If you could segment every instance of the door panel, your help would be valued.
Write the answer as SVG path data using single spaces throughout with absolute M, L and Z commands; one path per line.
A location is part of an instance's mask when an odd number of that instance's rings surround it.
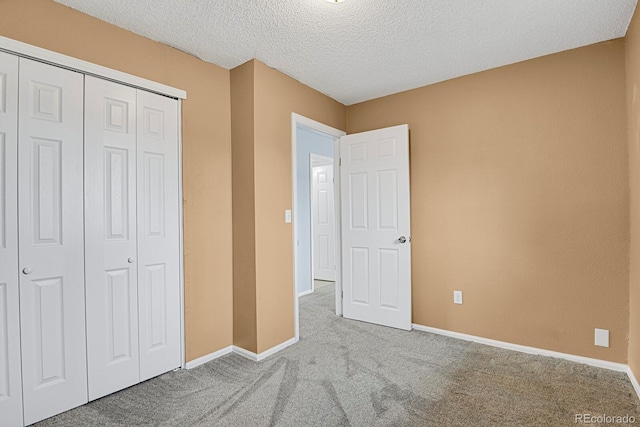
M 19 308 L 18 247 L 17 218 L 17 173 L 18 79 L 18 57 L 0 52 L 0 415 L 0 427 L 23 425 L 21 374 Z
M 35 319 L 36 351 L 35 355 L 37 367 L 36 376 L 36 388 L 66 380 L 64 357 L 64 324 L 63 281 L 61 277 L 53 277 L 32 281 L 34 288 L 34 295 Z
M 318 280 L 335 281 L 335 233 L 334 191 L 333 174 L 333 165 L 317 166 L 312 168 L 312 220 L 313 242 L 313 277 Z
M 369 294 L 370 289 L 369 270 L 369 248 L 351 247 L 350 272 L 350 277 L 352 285 L 352 292 L 347 294 L 351 296 L 351 302 L 354 304 L 360 304 L 368 306 L 370 301 Z
M 137 90 L 137 108 L 139 120 L 137 127 L 137 161 L 138 277 L 140 375 L 142 381 L 179 367 L 181 350 L 180 337 L 179 223 L 178 172 L 178 105 L 177 100 Z
M 318 270 L 333 270 L 333 265 L 331 259 L 329 239 L 329 235 L 319 235 L 317 239 L 317 252 L 318 256 L 317 267 Z M 318 277 L 319 279 L 324 280 L 329 280 L 333 279 L 333 274 L 328 278 L 324 278 Z
M 378 211 L 377 215 L 378 221 L 378 230 L 385 230 L 398 231 L 398 218 L 397 171 L 391 170 L 389 171 L 379 171 L 377 174 L 377 185 L 378 201 L 377 205 Z
M 20 313 L 22 336 L 22 350 L 24 413 L 24 422 L 30 424 L 87 402 L 84 271 L 83 202 L 83 76 L 78 73 L 20 58 L 19 106 L 19 145 L 18 160 L 19 192 L 19 235 L 20 283 Z
M 137 253 L 136 204 L 136 133 L 137 129 L 136 112 L 136 89 L 88 76 L 85 85 L 86 122 L 85 127 L 85 180 L 87 325 L 89 399 L 93 400 L 140 382 L 138 342 L 138 294 L 136 260 Z
M 167 314 L 167 304 L 166 297 L 167 293 L 166 280 L 166 264 L 159 264 L 147 266 L 147 276 L 146 281 L 147 287 L 146 294 L 149 298 L 146 302 L 146 309 L 149 315 L 148 330 L 147 329 L 148 343 L 148 348 L 152 350 L 166 347 L 168 343 L 167 338 L 166 318 Z
M 348 176 L 348 181 L 350 185 L 349 190 L 349 202 L 348 206 L 349 210 L 348 215 L 350 227 L 351 230 L 368 230 L 368 182 L 366 173 L 353 173 Z
M 166 172 L 164 166 L 164 154 L 151 153 L 145 152 L 143 161 L 144 187 L 144 194 L 143 206 L 145 214 L 145 237 L 150 238 L 163 238 L 165 234 L 165 219 L 164 180 Z
M 31 190 L 34 195 L 32 210 L 34 230 L 32 244 L 35 246 L 60 245 L 61 241 L 62 224 L 61 199 L 62 195 L 61 186 L 61 140 L 53 140 L 31 137 L 32 151 L 31 156 L 33 160 L 32 168 L 33 174 L 32 186 Z
M 399 266 L 399 251 L 396 249 L 379 249 L 378 254 L 378 262 L 380 283 L 386 285 L 380 287 L 380 307 L 396 310 L 399 310 L 399 279 L 400 275 Z
M 117 363 L 121 363 L 125 360 L 130 360 L 132 356 L 133 345 L 136 340 L 133 338 L 134 332 L 132 326 L 132 317 L 129 311 L 132 307 L 131 300 L 132 289 L 129 268 L 106 271 L 107 305 L 106 309 L 107 317 L 106 327 L 107 331 L 106 337 L 108 345 L 106 354 L 107 368 Z
M 341 137 L 341 184 L 343 277 L 343 313 L 344 317 L 407 330 L 411 329 L 411 270 L 408 127 L 405 125 Z
M 130 211 L 131 205 L 128 200 L 131 195 L 130 183 L 131 179 L 130 166 L 134 162 L 130 162 L 130 150 L 136 147 L 120 148 L 105 146 L 104 150 L 104 166 L 101 157 L 96 156 L 95 161 L 90 163 L 87 167 L 102 169 L 103 187 L 105 193 L 103 199 L 105 216 L 104 220 L 106 231 L 105 240 L 110 242 L 115 241 L 129 240 L 129 229 L 131 225 Z M 87 139 L 87 143 L 94 144 L 97 140 Z M 89 162 L 88 156 L 85 156 L 85 162 Z

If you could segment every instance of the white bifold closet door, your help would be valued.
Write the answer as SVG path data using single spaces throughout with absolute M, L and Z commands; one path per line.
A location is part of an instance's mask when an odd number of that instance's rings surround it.
M 136 89 L 86 75 L 85 82 L 85 191 L 87 332 L 89 385 L 89 399 L 93 400 L 139 382 L 138 318 L 136 203 Z
M 137 213 L 138 256 L 137 263 L 138 273 L 140 380 L 143 381 L 179 367 L 181 362 L 180 278 L 179 273 L 180 249 L 178 135 L 178 100 L 138 90 L 137 95 Z
M 83 206 L 83 75 L 67 70 L 21 58 L 19 62 L 18 188 L 19 226 L 20 312 L 24 423 L 30 424 L 87 402 L 87 382 L 85 320 Z
M 89 399 L 95 399 L 179 367 L 180 363 L 180 329 L 178 155 L 178 109 L 176 100 L 88 76 L 85 85 L 86 120 L 85 125 L 85 187 L 87 322 L 89 379 Z
M 23 425 L 20 349 L 19 300 L 17 211 L 17 169 L 18 81 L 18 57 L 0 52 L 0 427 Z

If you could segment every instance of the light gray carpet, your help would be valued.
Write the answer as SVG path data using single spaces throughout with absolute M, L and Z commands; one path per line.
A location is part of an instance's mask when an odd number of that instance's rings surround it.
M 574 413 L 618 415 L 630 414 L 640 421 L 640 404 L 625 374 L 555 359 L 523 354 L 416 331 L 406 332 L 335 317 L 333 285 L 317 284 L 316 293 L 300 298 L 301 342 L 257 364 L 236 355 L 229 355 L 191 370 L 170 373 L 45 421 L 41 426 L 124 426 L 147 425 L 180 426 L 550 426 L 574 425 Z

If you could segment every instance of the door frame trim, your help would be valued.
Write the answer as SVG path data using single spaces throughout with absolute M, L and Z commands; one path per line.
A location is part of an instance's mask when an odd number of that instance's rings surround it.
M 346 135 L 346 132 L 337 129 L 303 116 L 294 112 L 291 115 L 291 150 L 292 204 L 292 231 L 293 265 L 293 283 L 292 290 L 294 305 L 294 339 L 296 343 L 299 339 L 299 299 L 296 280 L 297 276 L 297 243 L 296 218 L 297 212 L 296 208 L 297 198 L 297 127 L 300 125 L 334 137 L 334 196 L 335 200 L 334 204 L 336 233 L 336 315 L 342 315 L 342 305 L 341 292 L 342 288 L 341 277 L 341 259 L 340 214 L 340 207 L 339 203 L 340 195 L 339 190 L 340 186 L 339 173 L 340 137 Z
M 180 308 L 180 331 L 181 335 L 180 339 L 181 359 L 181 368 L 185 369 L 187 364 L 186 357 L 186 337 L 185 314 L 185 282 L 184 259 L 184 241 L 183 186 L 183 153 L 182 99 L 178 99 L 178 153 L 177 159 L 178 163 L 178 196 L 179 238 L 179 278 Z

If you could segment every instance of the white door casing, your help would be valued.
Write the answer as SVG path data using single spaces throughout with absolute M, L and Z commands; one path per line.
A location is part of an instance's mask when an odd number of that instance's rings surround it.
M 343 309 L 344 317 L 407 330 L 411 330 L 411 262 L 410 239 L 409 142 L 407 124 L 342 137 L 340 142 L 341 164 L 340 170 L 341 180 Z
M 75 72 L 20 58 L 19 87 L 19 149 L 18 153 L 19 215 L 20 308 L 24 413 L 24 423 L 30 424 L 87 402 L 84 270 L 83 203 L 83 76 Z
M 87 352 L 89 401 L 140 382 L 140 373 L 138 346 L 138 294 L 136 260 L 137 255 L 136 208 L 136 89 L 90 76 L 85 77 L 85 258 L 87 314 Z
M 18 57 L 0 51 L 0 415 L 0 427 L 23 425 L 20 348 L 19 297 L 18 250 L 17 210 L 17 191 L 18 107 Z
M 138 90 L 137 95 L 137 184 L 138 284 L 140 380 L 142 381 L 179 367 L 181 363 L 180 322 L 179 221 L 179 196 L 178 137 L 178 100 Z
M 317 280 L 335 281 L 335 231 L 334 194 L 333 169 L 333 164 L 324 166 L 317 166 L 312 168 L 312 217 L 313 249 L 313 278 Z

